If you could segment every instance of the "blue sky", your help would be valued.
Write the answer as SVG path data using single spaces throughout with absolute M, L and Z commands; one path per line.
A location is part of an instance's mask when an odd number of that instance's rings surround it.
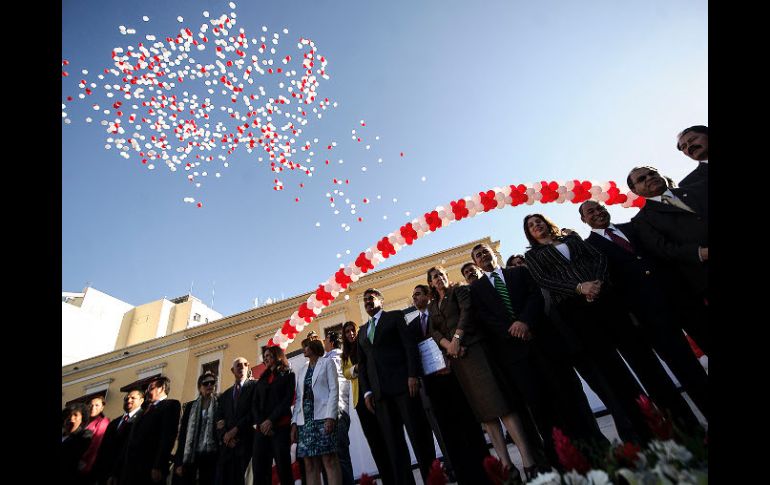
M 214 17 L 231 10 L 225 1 L 136 1 L 130 2 L 69 0 L 62 4 L 62 54 L 69 76 L 62 78 L 62 101 L 71 124 L 62 124 L 62 291 L 80 291 L 87 284 L 133 304 L 186 294 L 194 281 L 193 293 L 209 305 L 215 288 L 214 308 L 226 315 L 250 309 L 255 298 L 291 296 L 310 290 L 383 236 L 438 205 L 496 186 L 550 180 L 616 180 L 625 191 L 625 177 L 632 166 L 650 163 L 678 181 L 693 168 L 693 162 L 675 150 L 675 134 L 687 125 L 708 124 L 707 1 L 570 2 L 566 1 L 367 1 L 289 0 L 237 2 L 237 26 L 250 38 L 280 33 L 276 63 L 286 53 L 300 59 L 296 44 L 300 37 L 311 38 L 326 60 L 330 79 L 321 82 L 317 93 L 339 104 L 307 123 L 296 144 L 315 139 L 312 178 L 285 170 L 280 176 L 285 190 L 275 192 L 268 162 L 240 147 L 228 159 L 227 169 L 217 159 L 201 167 L 209 176 L 196 178 L 203 186 L 195 188 L 182 169 L 172 173 L 163 163 L 149 171 L 135 154 L 126 160 L 105 147 L 107 134 L 98 121 L 106 117 L 90 108 L 94 102 L 107 107 L 104 84 L 116 78 L 95 76 L 111 65 L 111 48 L 146 43 L 145 34 L 174 38 L 183 26 L 197 32 L 205 9 Z M 453 224 L 418 241 L 377 267 L 383 268 L 488 235 L 501 241 L 503 255 L 524 251 L 526 244 L 520 224 L 527 212 L 543 212 L 559 224 L 588 234 L 573 204 L 507 208 Z M 202 84 L 190 82 L 169 91 L 211 97 L 216 105 L 234 106 L 217 92 L 210 96 Z M 247 92 L 263 84 L 268 94 L 285 94 L 274 77 L 257 76 Z M 98 83 L 92 96 L 78 101 L 78 80 Z M 614 220 L 622 223 L 634 215 L 635 209 L 610 208 Z M 199 62 L 214 60 L 212 47 L 189 54 Z M 343 189 L 331 209 L 326 193 Z M 187 196 L 203 202 L 202 209 L 183 201 Z M 135 35 L 121 35 L 120 25 L 137 30 Z M 334 177 L 351 183 L 333 186 Z M 344 198 L 357 205 L 353 215 Z M 351 139 L 353 129 L 363 142 Z M 225 115 L 215 119 L 233 124 Z

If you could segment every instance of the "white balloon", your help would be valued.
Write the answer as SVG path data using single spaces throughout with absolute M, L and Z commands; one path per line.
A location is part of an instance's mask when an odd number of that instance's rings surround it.
M 481 200 L 481 199 L 479 194 L 475 194 L 471 196 L 471 200 L 475 203 L 473 204 L 479 204 Z
M 366 258 L 367 259 L 371 261 L 373 258 L 373 253 L 371 249 L 367 249 L 364 253 Z
M 598 185 L 593 185 L 589 190 L 590 193 L 595 196 L 596 195 L 598 195 L 602 191 L 601 187 L 597 186 Z
M 557 203 L 562 204 L 566 199 L 566 197 L 564 193 L 560 194 L 556 200 Z
M 598 197 L 600 201 L 604 202 L 608 200 L 609 198 L 610 197 L 608 193 L 604 192 L 601 192 Z
M 566 189 L 570 191 L 574 189 L 575 185 L 575 182 L 572 180 L 565 183 L 565 185 Z
M 533 205 L 535 201 L 533 197 L 532 199 L 531 196 L 525 203 L 528 205 Z
M 417 235 L 417 238 L 421 238 L 425 233 L 426 232 L 421 229 L 417 229 L 416 231 Z
M 565 196 L 566 200 L 571 201 L 575 198 L 575 193 L 570 190 L 565 193 Z
M 359 277 L 359 275 L 355 273 L 350 275 L 351 281 L 354 282 L 358 281 Z
M 343 273 L 347 276 L 352 276 L 350 275 L 354 272 L 353 271 L 350 266 L 346 266 L 343 271 Z
M 539 201 L 542 199 L 542 193 L 538 192 L 536 192 L 533 197 L 534 197 L 534 200 Z

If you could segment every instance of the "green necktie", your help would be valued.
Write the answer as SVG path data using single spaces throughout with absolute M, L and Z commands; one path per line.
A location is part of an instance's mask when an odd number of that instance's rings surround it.
M 496 290 L 502 299 L 506 308 L 511 316 L 514 316 L 514 314 L 509 294 L 506 286 L 499 275 L 494 271 L 491 274 L 494 280 L 494 285 Z
M 370 317 L 368 324 L 368 327 L 367 336 L 371 344 L 372 343 L 373 343 L 375 328 L 374 318 Z

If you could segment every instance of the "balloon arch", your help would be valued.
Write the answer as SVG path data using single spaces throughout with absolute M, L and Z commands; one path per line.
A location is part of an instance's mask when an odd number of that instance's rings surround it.
M 496 187 L 487 191 L 452 201 L 446 206 L 439 206 L 434 210 L 414 219 L 377 241 L 373 246 L 359 254 L 355 260 L 337 271 L 323 283 L 319 284 L 316 290 L 290 317 L 268 342 L 268 346 L 279 346 L 284 349 L 295 339 L 298 334 L 353 282 L 357 281 L 362 274 L 367 272 L 389 257 L 394 255 L 406 245 L 410 245 L 427 233 L 435 231 L 454 222 L 496 209 L 502 209 L 508 206 L 531 205 L 535 203 L 568 202 L 578 204 L 588 200 L 600 201 L 608 205 L 621 205 L 625 207 L 642 207 L 647 200 L 630 192 L 622 194 L 614 181 L 599 184 L 586 181 L 573 180 L 562 184 L 554 181 Z

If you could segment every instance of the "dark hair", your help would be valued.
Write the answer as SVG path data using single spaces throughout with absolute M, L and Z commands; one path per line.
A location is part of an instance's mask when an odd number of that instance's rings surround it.
M 76 413 L 80 413 L 82 418 L 82 422 L 80 428 L 84 429 L 88 424 L 90 420 L 90 413 L 85 403 L 81 402 L 75 402 L 67 405 L 62 412 L 62 420 L 63 424 L 69 419 L 72 414 Z
M 633 188 L 633 184 L 631 179 L 631 175 L 634 171 L 642 169 L 647 169 L 653 171 L 659 175 L 666 180 L 667 186 L 670 189 L 676 187 L 676 183 L 670 177 L 660 174 L 657 168 L 650 166 L 638 166 L 631 169 L 628 174 L 627 179 L 627 184 L 630 190 L 635 193 Z
M 514 254 L 509 257 L 506 262 L 506 267 L 507 267 L 511 266 L 513 261 L 517 258 L 524 260 L 525 258 L 523 255 L 519 254 Z
M 414 287 L 414 290 L 419 289 L 428 296 L 431 297 L 431 289 L 429 285 L 419 284 Z
M 289 370 L 290 366 L 288 360 L 285 355 L 285 351 L 281 347 L 277 346 L 272 346 L 264 349 L 263 354 L 263 361 L 265 353 L 270 353 L 275 361 L 277 362 L 277 369 L 283 371 Z
M 165 394 L 169 394 L 171 387 L 171 381 L 169 377 L 163 376 L 159 376 L 148 383 L 148 390 L 150 386 L 154 384 L 155 388 L 162 387 Z
M 96 399 L 98 399 L 102 401 L 102 405 L 106 405 L 106 401 L 104 395 L 98 395 L 89 399 L 88 403 L 90 404 L 90 402 Z
M 303 348 L 308 347 L 312 353 L 321 358 L 325 353 L 323 345 L 320 340 L 310 340 L 305 344 L 303 341 Z
M 679 139 L 684 135 L 690 132 L 692 132 L 708 135 L 708 127 L 703 125 L 695 125 L 690 127 L 689 127 L 684 130 L 677 135 L 677 142 L 676 146 L 677 150 L 681 151 L 682 150 L 679 143 Z
M 358 328 L 356 323 L 352 321 L 347 321 L 343 324 L 342 331 L 343 336 L 342 343 L 342 353 L 341 357 L 343 362 L 351 361 L 354 365 L 358 363 L 357 352 L 357 342 L 355 341 L 351 343 L 344 336 L 348 327 L 352 326 L 357 336 Z
M 326 338 L 331 344 L 333 348 L 338 349 L 341 347 L 342 342 L 341 334 L 334 330 L 329 330 L 326 334 Z
M 538 217 L 545 222 L 549 229 L 550 234 L 553 238 L 557 238 L 561 235 L 561 231 L 555 223 L 545 216 L 539 213 L 526 215 L 523 221 L 523 227 L 525 235 L 527 239 L 530 243 L 532 247 L 540 246 L 541 244 L 529 233 L 528 228 L 528 220 L 534 217 Z
M 213 378 L 216 382 L 217 376 L 211 371 L 205 371 L 204 373 L 200 375 L 197 381 L 197 386 L 200 387 L 205 379 L 211 377 L 209 378 Z
M 382 293 L 378 290 L 375 288 L 369 288 L 364 291 L 363 295 L 364 297 L 368 294 L 373 294 L 375 295 L 381 299 L 383 299 Z
M 468 262 L 464 264 L 463 264 L 460 271 L 461 271 L 461 274 L 464 274 L 465 270 L 468 266 L 474 266 L 479 267 L 473 262 Z
M 437 301 L 439 299 L 439 295 L 437 291 L 431 283 L 431 273 L 435 271 L 443 273 L 446 277 L 447 272 L 443 266 L 438 265 L 430 268 L 427 272 L 427 279 L 429 287 L 429 294 L 432 299 Z M 419 286 L 424 286 L 423 284 Z

